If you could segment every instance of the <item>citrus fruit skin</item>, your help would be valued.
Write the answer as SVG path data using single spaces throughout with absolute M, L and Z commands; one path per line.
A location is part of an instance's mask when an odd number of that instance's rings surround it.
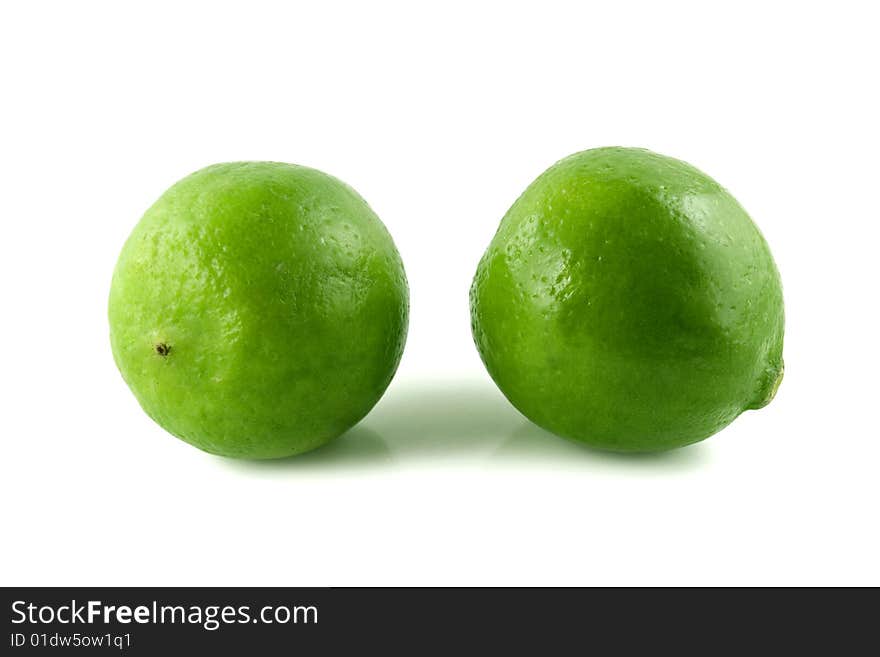
M 110 336 L 113 355 L 123 377 L 148 415 L 172 434 L 205 451 L 224 456 L 257 459 L 289 456 L 315 448 L 348 430 L 374 406 L 390 382 L 403 352 L 408 320 L 408 288 L 401 259 L 385 226 L 355 191 L 337 179 L 314 169 L 282 163 L 243 162 L 212 165 L 177 182 L 145 213 L 124 246 L 114 272 L 109 301 Z
M 601 448 L 618 451 L 654 451 L 679 447 L 704 439 L 728 425 L 742 412 L 768 404 L 781 380 L 784 314 L 780 277 L 764 238 L 744 210 L 726 190 L 690 164 L 641 149 L 601 148 L 577 153 L 557 163 L 535 180 L 508 211 L 478 267 L 471 289 L 472 330 L 476 346 L 492 378 L 513 405 L 533 422 L 556 434 Z

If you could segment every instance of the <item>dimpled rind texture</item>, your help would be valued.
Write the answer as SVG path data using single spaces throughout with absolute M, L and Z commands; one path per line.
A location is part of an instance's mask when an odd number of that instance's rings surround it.
M 210 453 L 239 458 L 277 458 L 301 453 L 322 445 L 356 424 L 377 402 L 392 379 L 404 348 L 408 318 L 408 287 L 401 259 L 384 225 L 353 188 L 318 170 L 283 163 L 243 162 L 208 166 L 173 185 L 145 214 L 125 244 L 114 272 L 108 308 L 112 350 L 120 372 L 147 414 L 170 433 Z
M 716 182 L 689 164 L 641 149 L 603 148 L 579 152 L 557 163 L 534 181 L 508 211 L 479 265 L 470 291 L 473 338 L 489 373 L 512 404 L 534 423 L 560 436 L 614 451 L 655 451 L 683 446 L 703 439 L 722 429 L 745 410 L 768 404 L 781 380 L 784 318 L 781 280 L 766 242 L 743 208 Z

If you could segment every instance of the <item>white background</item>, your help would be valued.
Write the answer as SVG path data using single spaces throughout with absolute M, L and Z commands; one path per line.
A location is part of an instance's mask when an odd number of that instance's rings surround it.
M 9 2 L 0 9 L 0 234 L 2 437 L 0 576 L 1 584 L 186 585 L 880 584 L 878 385 L 878 257 L 880 178 L 877 21 L 868 2 L 791 3 L 451 2 L 437 3 Z M 554 161 L 574 151 L 605 145 L 642 146 L 692 162 L 728 187 L 753 216 L 771 245 L 784 281 L 787 311 L 786 378 L 775 401 L 697 446 L 657 456 L 627 457 L 598 453 L 536 430 L 508 405 L 486 374 L 470 339 L 468 305 L 469 280 L 502 215 L 526 185 Z M 405 261 L 411 288 L 411 332 L 398 375 L 376 409 L 348 435 L 319 452 L 278 463 L 233 462 L 204 454 L 166 434 L 146 417 L 116 371 L 109 349 L 106 304 L 112 268 L 125 238 L 150 203 L 175 180 L 209 163 L 245 159 L 285 160 L 323 169 L 354 185 L 387 224 Z

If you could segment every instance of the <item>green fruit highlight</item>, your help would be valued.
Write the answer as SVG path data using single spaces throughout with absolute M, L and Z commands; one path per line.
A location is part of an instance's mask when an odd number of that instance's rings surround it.
M 577 153 L 560 161 L 536 179 L 508 211 L 478 267 L 470 293 L 473 337 L 487 370 L 511 403 L 534 423 L 558 435 L 604 449 L 620 451 L 654 451 L 684 446 L 715 434 L 745 410 L 763 407 L 771 400 L 782 378 L 784 314 L 780 277 L 765 240 L 745 211 L 723 187 L 689 164 L 642 149 L 602 148 Z
M 206 452 L 231 457 L 260 459 L 290 456 L 316 448 L 351 428 L 375 405 L 392 379 L 404 348 L 408 317 L 408 288 L 401 259 L 383 223 L 353 189 L 325 173 L 301 166 L 268 162 L 239 162 L 208 166 L 173 185 L 144 215 L 125 244 L 114 271 L 109 303 L 111 348 L 119 370 L 146 413 L 169 432 Z

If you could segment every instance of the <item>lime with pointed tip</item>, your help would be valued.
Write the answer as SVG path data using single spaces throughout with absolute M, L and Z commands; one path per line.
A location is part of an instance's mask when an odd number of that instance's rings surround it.
M 316 448 L 348 430 L 376 404 L 393 377 L 404 347 L 408 314 L 408 288 L 401 259 L 384 224 L 355 191 L 337 179 L 314 169 L 282 163 L 240 162 L 209 166 L 176 183 L 149 208 L 124 245 L 113 275 L 109 304 L 111 347 L 120 372 L 145 411 L 168 432 L 205 451 L 224 456 L 260 459 L 290 456 Z
M 535 180 L 508 211 L 478 267 L 470 292 L 474 341 L 491 376 L 512 404 L 533 422 L 554 433 L 596 447 L 619 451 L 657 451 L 688 445 L 718 432 L 745 410 L 761 408 L 773 398 L 783 374 L 783 300 L 779 273 L 764 238 L 742 207 L 721 185 L 689 164 L 642 149 L 602 148 L 577 153 L 557 163 Z

